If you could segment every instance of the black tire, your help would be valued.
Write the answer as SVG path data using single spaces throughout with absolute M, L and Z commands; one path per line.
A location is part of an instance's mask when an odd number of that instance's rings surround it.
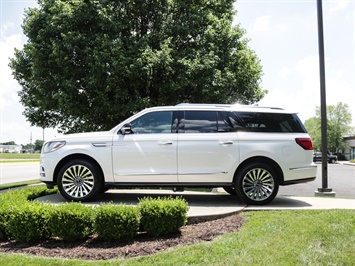
M 262 163 L 250 163 L 237 172 L 236 176 L 235 189 L 239 198 L 251 205 L 264 205 L 272 201 L 276 196 L 278 192 L 279 186 L 279 182 L 274 169 L 266 164 Z
M 223 188 L 225 191 L 226 192 L 230 194 L 231 195 L 236 196 L 237 194 L 234 187 L 223 187 Z
M 70 161 L 63 166 L 59 172 L 57 182 L 59 191 L 63 197 L 71 201 L 87 201 L 91 199 L 95 196 L 101 191 L 103 184 L 103 180 L 100 172 L 95 165 L 90 162 L 86 160 L 78 159 Z
M 103 194 L 109 190 L 111 189 L 108 187 L 102 186 L 100 192 L 98 193 Z

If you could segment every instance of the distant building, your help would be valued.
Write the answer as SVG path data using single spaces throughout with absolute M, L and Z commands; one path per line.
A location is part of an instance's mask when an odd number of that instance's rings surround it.
M 355 136 L 350 136 L 352 137 L 344 137 L 344 141 L 347 143 L 347 147 L 345 148 L 344 153 L 346 160 L 350 160 L 355 159 Z
M 22 149 L 22 145 L 0 145 L 0 153 L 20 153 Z

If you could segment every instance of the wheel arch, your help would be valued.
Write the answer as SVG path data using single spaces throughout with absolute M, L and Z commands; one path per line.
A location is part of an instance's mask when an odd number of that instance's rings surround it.
M 245 166 L 251 163 L 256 163 L 254 162 L 260 163 L 264 163 L 272 167 L 275 171 L 280 185 L 282 185 L 284 182 L 284 175 L 282 170 L 278 163 L 273 160 L 270 158 L 262 156 L 254 156 L 256 157 L 252 157 L 245 160 L 238 166 L 234 174 L 234 176 L 233 183 L 235 184 L 237 173 Z
M 103 187 L 104 185 L 104 180 L 105 180 L 103 171 L 101 167 L 97 161 L 93 158 L 92 157 L 85 154 L 82 154 L 78 153 L 76 154 L 72 154 L 62 158 L 55 168 L 54 174 L 53 177 L 53 182 L 54 180 L 55 184 L 58 184 L 58 175 L 62 167 L 71 160 L 80 159 L 86 160 L 95 165 L 95 166 L 99 172 L 101 179 Z

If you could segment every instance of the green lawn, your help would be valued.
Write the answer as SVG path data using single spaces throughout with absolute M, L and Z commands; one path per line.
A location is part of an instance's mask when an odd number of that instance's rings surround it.
M 246 212 L 247 219 L 245 224 L 240 232 L 227 234 L 219 237 L 213 241 L 182 247 L 166 252 L 152 256 L 148 256 L 129 259 L 121 259 L 106 261 L 87 261 L 56 259 L 22 255 L 11 255 L 0 252 L 0 265 L 105 265 L 355 265 L 355 210 L 295 210 L 293 211 L 268 211 Z
M 28 161 L 39 161 L 40 157 L 40 154 L 37 153 L 35 154 L 14 153 L 0 153 L 0 162 L 9 162 L 10 159 L 12 163 L 13 162 L 17 162 L 25 160 Z

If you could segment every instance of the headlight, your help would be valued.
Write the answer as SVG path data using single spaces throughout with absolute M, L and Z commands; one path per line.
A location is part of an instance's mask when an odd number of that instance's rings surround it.
M 65 145 L 67 143 L 64 141 L 51 141 L 53 142 L 48 142 L 44 144 L 42 149 L 42 153 L 47 153 L 57 150 Z

